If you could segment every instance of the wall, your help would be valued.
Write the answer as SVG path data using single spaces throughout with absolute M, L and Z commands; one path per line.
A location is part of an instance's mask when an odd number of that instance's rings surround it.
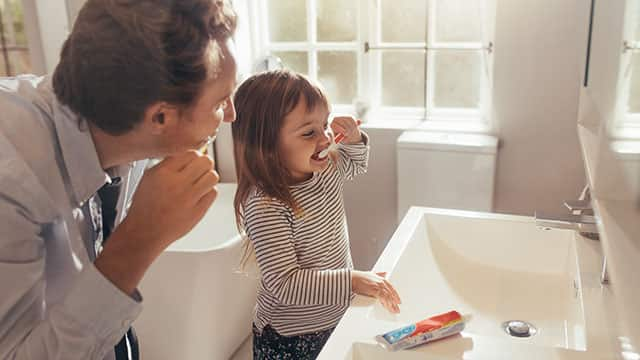
M 562 200 L 576 198 L 586 183 L 580 152 L 576 127 L 580 81 L 586 49 L 589 1 L 581 0 L 546 0 L 542 1 L 508 0 L 499 0 L 497 6 L 496 40 L 494 90 L 494 117 L 502 146 L 499 152 L 496 178 L 495 211 L 499 212 L 531 215 L 535 210 L 562 211 Z
M 67 10 L 64 1 L 60 0 L 55 1 L 47 0 L 23 0 L 23 5 L 25 20 L 25 28 L 30 51 L 30 55 L 34 73 L 39 74 L 52 73 L 58 63 L 61 47 L 69 32 Z
M 577 198 L 586 182 L 576 129 L 580 80 L 585 55 L 588 25 L 589 0 L 498 0 L 497 5 L 494 62 L 494 89 L 493 118 L 501 146 L 498 153 L 494 207 L 496 212 L 533 216 L 534 211 L 563 212 L 562 200 Z M 368 173 L 346 186 L 345 197 L 354 261 L 357 268 L 368 268 L 372 266 L 396 228 L 396 166 L 395 141 L 403 130 L 390 128 L 367 128 L 373 145 Z M 233 181 L 230 147 L 230 134 L 225 127 L 219 136 L 218 157 L 223 180 Z

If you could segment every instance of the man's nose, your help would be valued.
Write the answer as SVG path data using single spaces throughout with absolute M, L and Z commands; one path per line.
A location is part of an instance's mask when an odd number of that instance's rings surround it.
M 223 121 L 226 122 L 230 122 L 228 123 L 235 121 L 236 117 L 236 112 L 233 101 L 230 97 L 227 101 L 228 101 L 227 105 L 224 111 L 224 116 Z

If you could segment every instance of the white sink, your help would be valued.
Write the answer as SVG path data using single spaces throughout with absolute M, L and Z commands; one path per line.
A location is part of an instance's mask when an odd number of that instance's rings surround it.
M 470 358 L 474 359 L 495 358 L 555 358 L 560 359 L 589 358 L 597 352 L 588 352 L 588 339 L 582 293 L 581 274 L 576 248 L 576 241 L 590 241 L 577 237 L 574 231 L 557 229 L 547 230 L 538 228 L 532 218 L 527 217 L 414 207 L 407 214 L 374 267 L 374 271 L 385 271 L 402 298 L 401 313 L 396 315 L 388 313 L 379 303 L 368 298 L 357 297 L 320 355 L 320 359 L 427 359 Z M 375 344 L 373 336 L 449 310 L 455 310 L 473 317 L 461 335 L 409 350 L 390 353 Z M 504 331 L 503 323 L 510 320 L 522 320 L 533 324 L 538 331 L 535 335 L 525 338 L 512 337 Z
M 542 345 L 583 350 L 585 346 L 582 303 L 578 291 L 579 283 L 573 231 L 561 230 L 547 231 L 537 228 L 533 220 L 521 217 L 443 212 L 439 213 L 426 213 L 416 225 L 412 238 L 407 244 L 389 278 L 404 300 L 400 315 L 392 315 L 379 305 L 373 306 L 369 315 L 379 319 L 408 323 L 454 309 L 474 316 L 465 329 L 470 333 L 500 337 L 520 342 L 524 339 L 508 336 L 501 324 L 509 320 L 524 320 L 534 325 L 538 331 L 536 335 L 523 341 Z

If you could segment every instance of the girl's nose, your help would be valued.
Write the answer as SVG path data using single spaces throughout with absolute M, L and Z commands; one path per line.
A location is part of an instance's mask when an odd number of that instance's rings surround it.
M 331 140 L 333 135 L 332 134 L 331 130 L 328 129 L 324 131 L 321 140 L 323 144 L 326 143 L 330 143 Z

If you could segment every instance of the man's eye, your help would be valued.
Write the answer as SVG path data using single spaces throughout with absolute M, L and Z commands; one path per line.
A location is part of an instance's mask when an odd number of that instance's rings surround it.
M 225 100 L 217 105 L 215 111 L 225 110 L 226 109 L 228 104 L 228 100 Z

